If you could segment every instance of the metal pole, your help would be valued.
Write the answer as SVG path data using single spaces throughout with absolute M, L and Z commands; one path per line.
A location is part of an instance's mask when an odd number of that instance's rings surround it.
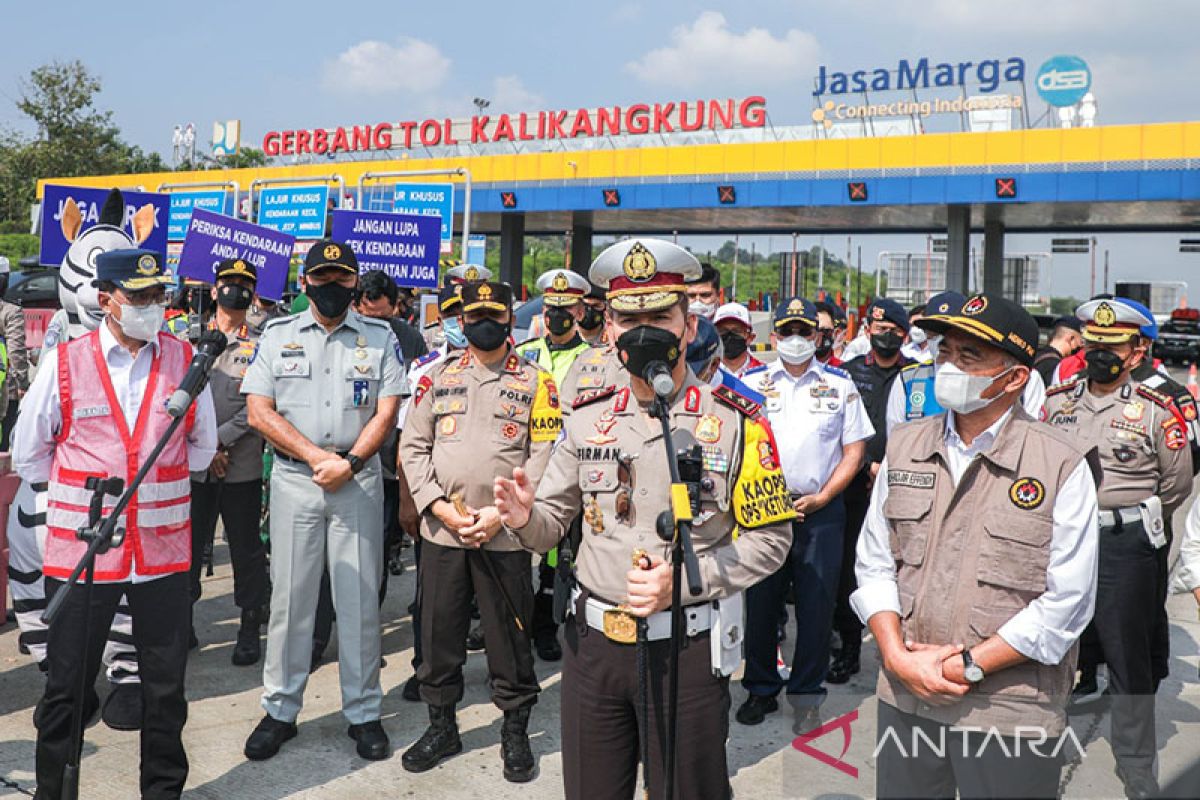
M 858 301 L 861 305 L 863 301 L 862 292 L 862 248 L 860 244 L 858 247 L 857 269 L 856 292 L 858 296 Z
M 819 255 L 817 288 L 823 288 L 825 279 L 824 275 L 825 257 L 825 252 L 823 236 L 819 237 L 819 245 L 820 251 Z
M 740 245 L 740 239 L 739 235 L 735 234 L 735 248 L 732 271 L 732 296 L 729 300 L 736 303 L 737 295 L 738 261 Z
M 1096 238 L 1092 236 L 1090 243 L 1090 274 L 1089 297 L 1095 297 L 1096 259 Z
M 792 272 L 789 283 L 789 296 L 795 296 L 796 292 L 797 262 L 797 244 L 798 234 L 793 232 L 792 237 L 791 272 Z M 805 282 L 801 280 L 801 286 Z
M 1109 290 L 1109 249 L 1106 248 L 1104 255 L 1103 290 L 1106 294 Z

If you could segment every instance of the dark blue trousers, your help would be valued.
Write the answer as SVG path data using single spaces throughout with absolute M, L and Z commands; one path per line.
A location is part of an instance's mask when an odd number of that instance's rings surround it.
M 746 665 L 742 685 L 752 695 L 775 696 L 785 687 L 776 664 L 778 625 L 789 576 L 794 587 L 797 626 L 791 672 L 785 688 L 793 705 L 820 705 L 826 692 L 823 685 L 829 666 L 829 645 L 840 572 L 845 514 L 843 499 L 839 494 L 829 505 L 810 515 L 801 523 L 793 523 L 793 541 L 787 561 L 778 571 L 746 591 L 747 614 L 745 651 Z

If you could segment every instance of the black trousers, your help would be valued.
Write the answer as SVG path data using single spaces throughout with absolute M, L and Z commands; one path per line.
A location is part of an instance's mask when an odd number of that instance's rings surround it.
M 192 563 L 190 573 L 191 598 L 194 604 L 201 596 L 201 557 L 205 547 L 213 541 L 218 515 L 224 524 L 229 546 L 234 580 L 234 603 L 241 610 L 258 609 L 269 601 L 266 549 L 260 534 L 258 509 L 261 502 L 263 485 L 260 479 L 238 483 L 192 482 Z
M 180 572 L 142 583 L 96 584 L 91 607 L 86 606 L 86 588 L 75 587 L 49 631 L 47 659 L 49 666 L 36 747 L 37 798 L 58 799 L 62 791 L 62 772 L 71 752 L 72 704 L 79 691 L 81 670 L 89 688 L 94 682 L 116 606 L 122 595 L 127 597 L 132 613 L 134 638 L 138 651 L 144 712 L 140 734 L 141 758 L 140 786 L 142 799 L 179 798 L 188 774 L 188 762 L 181 736 L 188 710 L 184 689 L 190 608 L 187 573 Z M 61 589 L 64 582 L 48 577 L 45 582 L 48 599 Z M 89 618 L 89 634 L 85 649 L 83 632 L 85 615 Z
M 442 706 L 460 703 L 464 692 L 462 667 L 466 659 L 466 639 L 470 626 L 472 597 L 477 603 L 485 637 L 490 689 L 494 704 L 502 710 L 515 710 L 535 704 L 540 689 L 534 667 L 530 630 L 533 602 L 530 577 L 530 554 L 524 551 L 504 552 L 448 547 L 424 541 L 419 568 L 422 660 L 417 670 L 423 700 L 429 705 Z M 519 613 L 525 631 L 519 630 L 484 562 L 489 557 L 497 575 Z
M 1152 548 L 1141 522 L 1111 528 L 1101 527 L 1099 537 L 1099 558 L 1096 609 L 1093 621 L 1103 660 L 1108 666 L 1111 697 L 1111 738 L 1113 753 L 1119 764 L 1137 768 L 1152 768 L 1157 753 L 1154 721 L 1157 680 L 1154 669 L 1156 633 L 1161 606 L 1160 591 L 1166 580 L 1164 550 Z
M 17 418 L 19 403 L 17 399 L 7 400 L 7 403 L 0 430 L 0 452 L 8 452 L 10 448 L 11 434 Z
M 845 642 L 853 641 L 861 645 L 863 626 L 850 605 L 850 596 L 857 588 L 855 573 L 856 549 L 860 533 L 870 502 L 871 491 L 868 487 L 869 472 L 865 470 L 857 474 L 843 493 L 846 513 L 841 564 L 833 623 L 834 630 L 839 631 L 845 648 Z
M 399 480 L 395 478 L 390 479 L 386 478 L 382 480 L 384 500 L 384 554 L 380 590 L 380 602 L 381 606 L 386 595 L 390 571 L 388 567 L 391 553 L 399 544 L 403 535 L 399 520 L 400 491 Z
M 1037 739 L 1017 741 L 1015 737 L 990 735 L 990 731 L 968 732 L 901 711 L 882 701 L 878 703 L 878 725 L 876 743 L 876 795 L 880 798 L 953 798 L 957 795 L 963 798 L 1057 798 L 1063 756 L 1072 756 L 1069 742 L 1059 751 L 1059 741 L 1050 739 L 1035 745 Z
M 564 626 L 565 656 L 561 692 L 561 741 L 565 797 L 569 800 L 629 800 L 635 794 L 641 750 L 638 720 L 640 716 L 637 645 L 611 642 L 600 632 L 585 625 L 581 600 Z M 675 797 L 690 800 L 725 800 L 731 796 L 726 757 L 730 706 L 729 679 L 716 677 L 712 671 L 708 632 L 684 639 L 679 668 L 680 683 L 677 728 Z M 664 797 L 664 758 L 668 707 L 670 639 L 649 642 L 647 655 L 649 767 L 650 797 Z

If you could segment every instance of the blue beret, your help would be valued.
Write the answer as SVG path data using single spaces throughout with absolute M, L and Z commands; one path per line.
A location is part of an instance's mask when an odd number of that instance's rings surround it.
M 907 332 L 909 328 L 909 319 L 908 314 L 902 305 L 896 301 L 888 298 L 877 298 L 866 311 L 866 322 L 884 321 L 891 322 Z

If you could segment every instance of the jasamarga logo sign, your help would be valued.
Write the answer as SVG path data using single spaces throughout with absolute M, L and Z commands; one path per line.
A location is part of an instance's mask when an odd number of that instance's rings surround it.
M 819 69 L 814 96 L 854 93 L 923 89 L 975 85 L 984 93 L 994 92 L 1003 82 L 1020 82 L 1024 80 L 1026 67 L 1024 59 L 1012 57 L 1004 61 L 993 59 L 980 61 L 944 62 L 931 63 L 927 56 L 914 61 L 900 59 L 894 69 L 881 68 L 858 70 L 848 73 L 829 70 L 824 64 Z
M 880 118 L 913 116 L 926 117 L 936 114 L 959 113 L 1000 109 L 1013 110 L 1023 108 L 1022 96 L 1005 94 L 996 96 L 912 101 L 905 100 L 874 104 L 868 103 L 858 104 L 840 103 L 829 99 L 811 113 L 813 122 L 823 125 L 826 130 L 830 129 L 836 122 Z

